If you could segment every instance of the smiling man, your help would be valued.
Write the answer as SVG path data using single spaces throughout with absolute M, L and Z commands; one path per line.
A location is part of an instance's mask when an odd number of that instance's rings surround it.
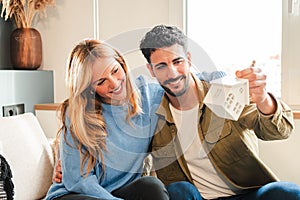
M 258 157 L 257 139 L 269 140 L 284 139 L 290 135 L 294 128 L 293 118 L 291 109 L 284 103 L 266 91 L 266 75 L 262 73 L 261 69 L 252 66 L 236 72 L 237 78 L 249 79 L 249 91 L 251 95 L 251 103 L 245 107 L 239 119 L 235 121 L 219 118 L 207 107 L 202 103 L 209 87 L 208 83 L 200 80 L 190 71 L 191 63 L 191 55 L 187 49 L 187 37 L 177 28 L 172 26 L 158 25 L 146 33 L 140 44 L 140 49 L 147 61 L 147 67 L 152 76 L 156 78 L 165 91 L 161 104 L 156 113 L 159 117 L 157 128 L 152 143 L 152 153 L 155 170 L 158 178 L 162 180 L 167 187 L 171 199 L 184 199 L 184 191 L 194 191 L 194 199 L 270 199 L 274 200 L 291 199 L 300 199 L 300 187 L 293 183 L 281 182 Z

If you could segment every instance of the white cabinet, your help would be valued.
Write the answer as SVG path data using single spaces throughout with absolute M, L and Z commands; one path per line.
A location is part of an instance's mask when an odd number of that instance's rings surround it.
M 3 116 L 3 109 L 7 106 L 13 105 L 24 104 L 24 112 L 30 112 L 34 113 L 34 105 L 42 103 L 54 103 L 53 71 L 49 70 L 0 70 L 0 104 L 1 112 L 0 116 Z

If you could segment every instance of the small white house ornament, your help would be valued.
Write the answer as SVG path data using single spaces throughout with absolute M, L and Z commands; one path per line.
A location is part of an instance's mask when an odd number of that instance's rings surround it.
M 224 118 L 233 120 L 237 121 L 239 117 L 244 108 L 245 105 L 249 104 L 249 84 L 247 79 L 239 79 L 226 76 L 222 78 L 214 80 L 210 82 L 211 86 L 207 94 L 204 99 L 204 103 L 218 116 Z

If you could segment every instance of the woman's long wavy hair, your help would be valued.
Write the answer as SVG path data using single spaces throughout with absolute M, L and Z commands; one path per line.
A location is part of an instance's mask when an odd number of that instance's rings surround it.
M 83 167 L 87 166 L 87 171 L 85 175 L 88 175 L 92 168 L 101 160 L 103 169 L 104 169 L 103 151 L 106 151 L 106 135 L 107 137 L 106 126 L 102 113 L 101 98 L 94 90 L 91 86 L 92 82 L 93 64 L 98 58 L 112 57 L 121 65 L 124 70 L 126 75 L 128 111 L 127 119 L 129 123 L 130 118 L 141 112 L 141 108 L 139 104 L 139 96 L 134 90 L 130 81 L 127 65 L 122 55 L 116 50 L 110 46 L 98 40 L 88 39 L 81 42 L 73 48 L 69 56 L 67 64 L 66 82 L 69 90 L 69 98 L 62 103 L 59 108 L 60 119 L 62 125 L 57 135 L 57 141 L 59 140 L 60 134 L 64 134 L 65 140 L 66 138 L 67 125 L 65 120 L 69 117 L 70 123 L 70 131 L 76 147 L 80 153 L 80 167 L 81 175 L 83 175 Z

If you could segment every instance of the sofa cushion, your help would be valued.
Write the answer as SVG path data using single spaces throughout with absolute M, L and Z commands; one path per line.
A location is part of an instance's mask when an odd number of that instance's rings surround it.
M 2 154 L 10 164 L 13 177 L 13 182 L 15 186 L 15 200 L 26 200 L 39 199 L 45 196 L 50 186 L 53 172 L 53 156 L 51 147 L 36 117 L 31 113 L 26 113 L 24 114 L 8 117 L 0 117 L 0 143 Z

